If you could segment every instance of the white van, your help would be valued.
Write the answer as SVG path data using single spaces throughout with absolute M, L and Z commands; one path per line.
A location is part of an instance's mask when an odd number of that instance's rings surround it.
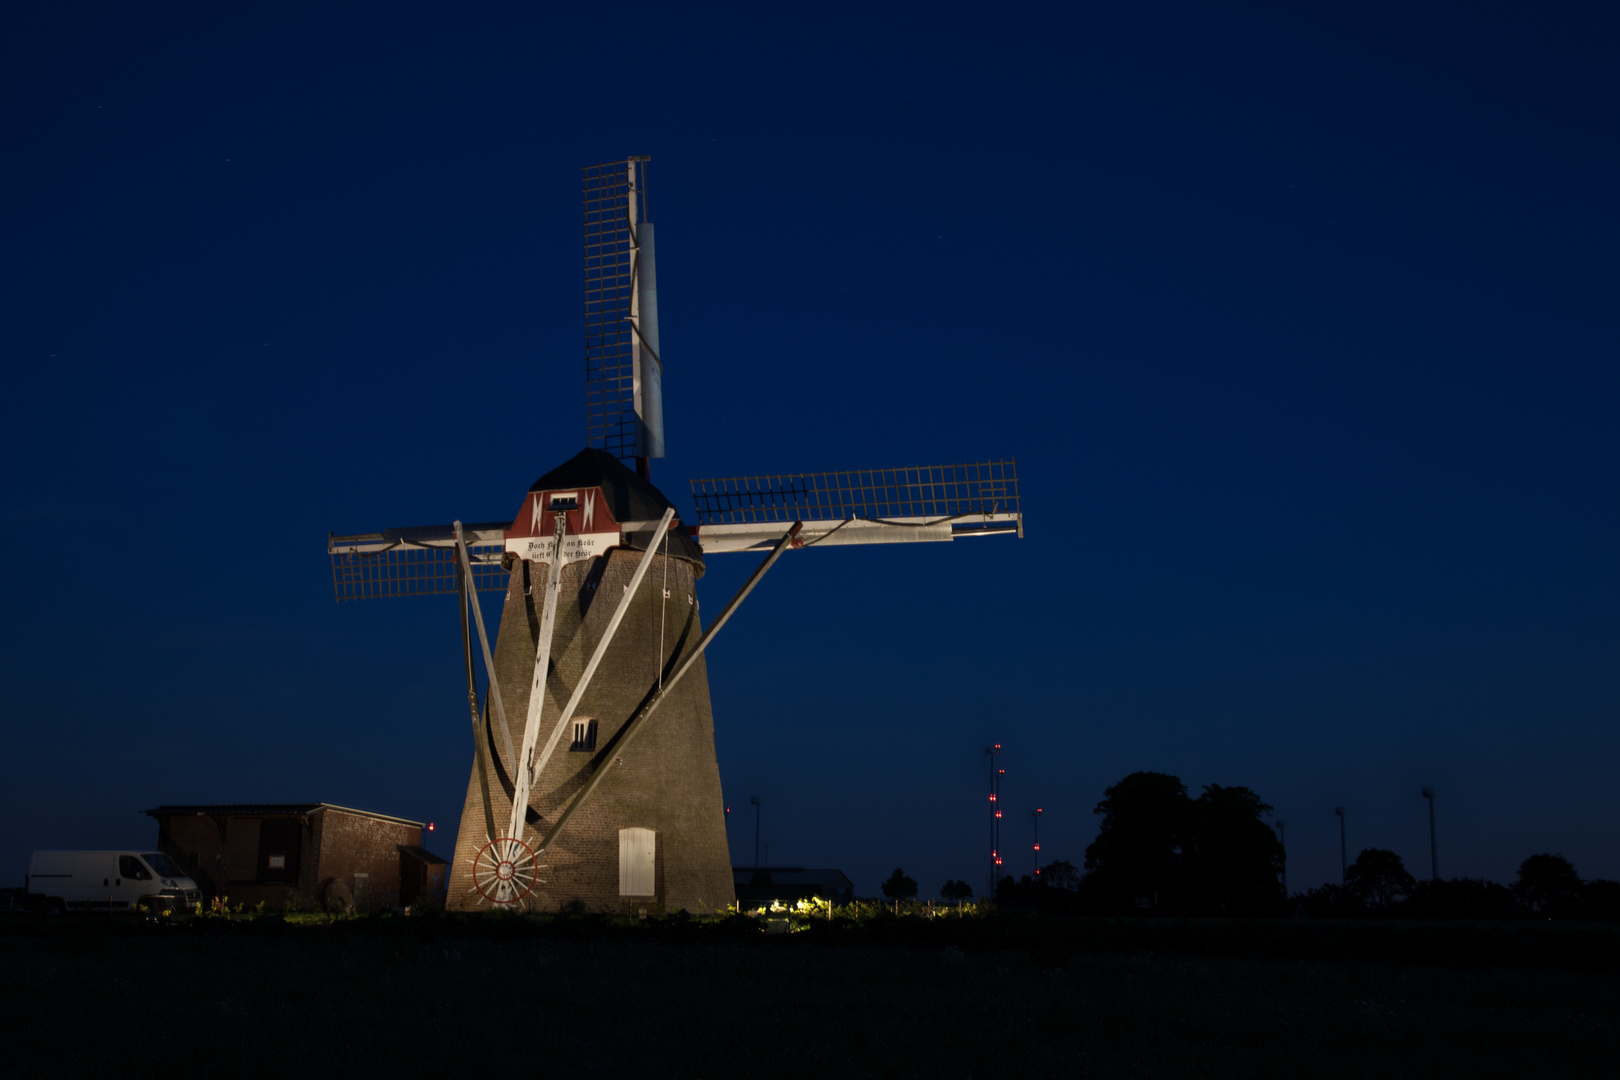
M 200 893 L 195 882 L 178 869 L 162 852 L 100 851 L 35 851 L 32 855 L 25 890 L 41 910 L 54 914 L 69 911 L 130 911 L 139 907 L 157 911 L 193 912 L 198 908 Z

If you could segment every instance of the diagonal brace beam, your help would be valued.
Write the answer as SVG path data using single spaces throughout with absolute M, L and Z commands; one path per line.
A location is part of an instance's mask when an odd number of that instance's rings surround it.
M 689 655 L 670 679 L 657 689 L 626 723 L 616 736 L 612 750 L 622 751 L 701 656 L 709 644 L 774 563 L 789 546 L 803 526 L 796 520 L 717 618 L 703 634 Z M 534 849 L 537 856 L 550 847 L 571 818 L 609 775 L 608 763 L 604 760 L 559 815 L 545 837 Z
M 463 587 L 463 592 L 473 615 L 489 682 L 489 694 L 493 701 L 495 714 L 498 720 L 503 738 L 507 761 L 516 763 L 516 757 L 497 679 L 491 650 L 476 590 L 468 590 Z M 461 574 L 466 582 L 473 580 L 468 549 L 465 540 L 462 523 L 457 519 L 453 524 Z M 465 625 L 465 612 L 462 619 Z
M 496 836 L 489 790 L 488 773 L 484 753 L 486 739 L 480 723 L 468 622 L 467 608 L 464 603 L 460 612 L 460 623 L 464 664 L 468 687 L 468 700 L 472 723 L 475 747 L 475 766 L 480 787 L 486 836 L 486 840 L 493 840 Z M 470 574 L 461 566 L 457 567 L 458 588 L 463 600 L 467 597 Z

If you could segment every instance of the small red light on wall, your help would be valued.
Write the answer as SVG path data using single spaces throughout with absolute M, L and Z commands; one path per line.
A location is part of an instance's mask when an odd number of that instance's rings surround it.
M 435 827 L 434 823 L 430 822 L 427 827 L 430 832 L 434 831 Z

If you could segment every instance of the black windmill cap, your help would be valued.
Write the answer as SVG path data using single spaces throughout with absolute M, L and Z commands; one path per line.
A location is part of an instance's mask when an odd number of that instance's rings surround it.
M 653 527 L 667 509 L 675 505 L 656 487 L 627 466 L 613 454 L 600 449 L 586 448 L 567 461 L 544 474 L 531 485 L 530 492 L 575 488 L 600 487 L 608 509 L 618 522 L 644 521 L 654 523 L 645 532 L 625 534 L 625 546 L 644 551 L 652 535 Z M 693 562 L 698 577 L 703 575 L 704 565 L 701 547 L 690 536 L 672 529 L 668 541 L 667 554 Z

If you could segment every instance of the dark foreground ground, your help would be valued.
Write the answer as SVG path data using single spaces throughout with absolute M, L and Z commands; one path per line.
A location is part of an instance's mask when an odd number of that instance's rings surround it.
M 767 937 L 751 923 L 610 925 L 586 919 L 376 918 L 301 924 L 275 919 L 173 925 L 90 917 L 0 919 L 0 1072 L 8 1076 L 259 1076 L 971 1077 L 1048 1076 L 1235 1077 L 1620 1076 L 1620 934 L 1607 927 L 1552 924 L 1162 923 L 1022 919 L 880 920 Z

